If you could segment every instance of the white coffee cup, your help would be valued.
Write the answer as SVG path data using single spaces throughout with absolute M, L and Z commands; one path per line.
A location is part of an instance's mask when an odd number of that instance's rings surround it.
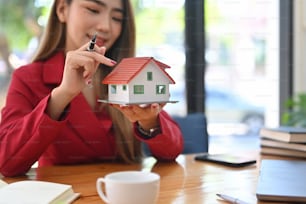
M 103 177 L 97 179 L 96 184 L 97 191 L 99 195 L 103 201 L 109 204 L 156 204 L 159 192 L 160 182 L 160 176 L 157 174 L 152 172 L 136 171 L 120 171 L 118 172 L 111 173 Z M 105 188 L 105 194 L 103 191 L 103 185 Z

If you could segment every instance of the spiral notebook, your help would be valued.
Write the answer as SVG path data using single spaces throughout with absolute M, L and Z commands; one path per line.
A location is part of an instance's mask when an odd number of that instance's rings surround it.
M 306 202 L 306 161 L 300 160 L 270 160 L 262 160 L 258 179 L 257 184 L 257 188 L 256 195 L 259 200 L 266 201 L 271 201 L 294 202 Z

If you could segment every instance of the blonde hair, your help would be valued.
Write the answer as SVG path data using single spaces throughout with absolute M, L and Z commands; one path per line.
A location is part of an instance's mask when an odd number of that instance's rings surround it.
M 141 143 L 135 137 L 133 131 L 132 123 L 128 120 L 125 117 L 120 111 L 106 104 L 101 104 L 100 111 L 105 110 L 109 113 L 113 123 L 113 130 L 116 138 L 117 154 L 118 159 L 128 163 L 131 163 L 140 161 L 142 153 L 141 148 Z M 51 9 L 49 19 L 42 37 L 40 45 L 32 61 L 44 61 L 59 51 L 65 52 L 66 25 L 60 22 L 56 12 L 56 8 L 58 0 L 55 0 Z M 122 0 L 124 15 L 122 26 L 122 32 L 112 47 L 104 55 L 119 62 L 122 58 L 135 56 L 135 24 L 133 11 L 129 0 Z M 99 98 L 104 99 L 108 96 L 108 86 L 101 84 L 102 79 L 111 72 L 111 68 L 101 64 L 95 76 L 94 81 L 96 89 L 96 93 Z M 65 0 L 68 5 L 74 0 Z

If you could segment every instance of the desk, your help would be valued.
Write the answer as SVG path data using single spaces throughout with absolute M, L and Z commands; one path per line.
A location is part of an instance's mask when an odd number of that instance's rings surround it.
M 221 204 L 227 203 L 217 198 L 216 193 L 223 193 L 239 197 L 241 199 L 253 203 L 258 203 L 255 196 L 258 172 L 260 164 L 260 161 L 263 157 L 257 152 L 251 152 L 249 153 L 244 153 L 257 158 L 257 164 L 248 167 L 238 168 L 225 167 L 220 165 L 204 162 L 194 161 L 194 154 L 186 155 L 180 155 L 175 162 L 169 163 L 156 162 L 155 158 L 146 158 L 142 164 L 134 165 L 130 165 L 114 163 L 106 163 L 66 166 L 56 166 L 35 168 L 31 169 L 26 176 L 13 178 L 3 178 L 3 180 L 9 183 L 21 180 L 38 180 L 62 183 L 72 185 L 75 192 L 81 193 L 81 197 L 73 204 L 103 203 L 97 194 L 96 189 L 96 179 L 105 175 L 110 172 L 126 170 L 150 170 L 157 173 L 161 176 L 160 191 L 158 204 L 201 204 L 206 203 L 211 204 L 216 203 Z M 269 157 L 265 156 L 264 158 L 278 158 L 276 157 Z M 258 202 L 262 204 L 265 202 Z

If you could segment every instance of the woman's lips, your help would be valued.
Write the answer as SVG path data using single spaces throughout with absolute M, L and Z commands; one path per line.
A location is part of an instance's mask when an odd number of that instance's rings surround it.
M 98 45 L 100 47 L 105 45 L 105 40 L 101 38 L 97 37 L 96 41 L 96 45 Z

